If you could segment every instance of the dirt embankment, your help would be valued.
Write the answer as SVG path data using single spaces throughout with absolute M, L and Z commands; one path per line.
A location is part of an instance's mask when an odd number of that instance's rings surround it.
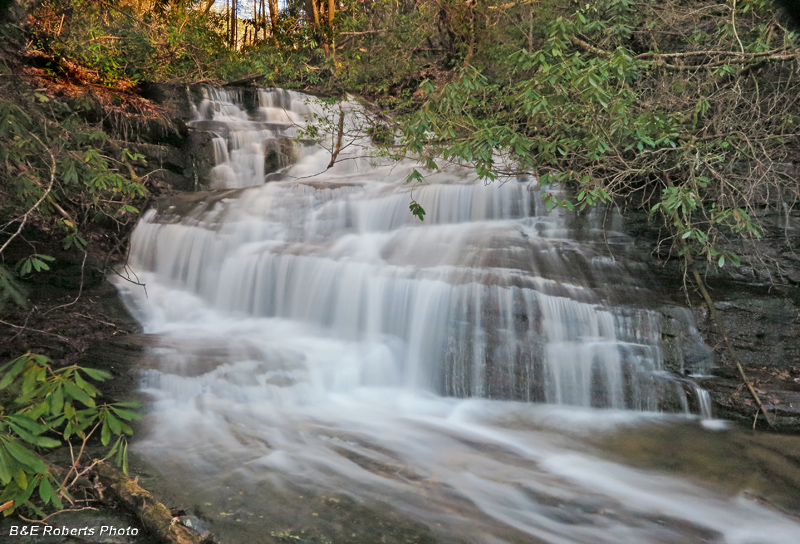
M 49 270 L 33 273 L 20 280 L 28 299 L 24 307 L 7 303 L 0 311 L 0 361 L 6 361 L 28 351 L 34 351 L 66 365 L 81 361 L 91 347 L 108 339 L 138 331 L 138 326 L 124 309 L 107 277 L 117 270 L 124 272 L 128 238 L 137 218 L 130 216 L 126 221 L 100 220 L 88 221 L 80 227 L 80 234 L 88 243 L 85 251 L 63 248 L 63 232 L 47 222 L 29 218 L 20 232 L 2 252 L 3 262 L 9 267 L 32 254 L 48 255 L 56 260 L 48 263 Z M 43 99 L 56 101 L 85 96 L 93 101 L 94 108 L 83 112 L 85 125 L 97 127 L 109 135 L 111 145 L 143 156 L 131 165 L 128 174 L 144 184 L 149 193 L 134 204 L 143 211 L 152 198 L 191 188 L 191 164 L 187 164 L 180 148 L 188 138 L 188 132 L 180 117 L 170 117 L 170 112 L 130 91 L 120 91 L 49 76 L 42 70 L 17 60 L 16 82 L 6 82 L 3 92 L 34 88 Z M 4 243 L 15 231 L 15 227 L 0 235 L 0 243 Z

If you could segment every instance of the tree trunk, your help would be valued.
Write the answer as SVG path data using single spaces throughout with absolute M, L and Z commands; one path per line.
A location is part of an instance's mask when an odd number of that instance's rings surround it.
M 273 39 L 277 45 L 278 27 L 278 5 L 277 0 L 269 0 L 269 5 L 271 28 Z M 266 33 L 266 26 L 265 31 Z
M 238 30 L 238 18 L 237 14 L 238 10 L 238 0 L 230 0 L 229 21 L 230 19 L 229 30 L 230 28 L 229 39 L 230 50 L 236 50 L 237 46 Z
M 322 25 L 320 10 L 320 6 L 317 4 L 317 0 L 307 0 L 307 12 L 310 11 L 314 27 L 318 42 L 322 45 L 325 51 L 329 52 L 329 46 Z
M 328 0 L 328 31 L 330 34 L 331 45 L 330 49 L 330 53 L 335 56 L 335 44 L 333 36 L 334 23 L 335 11 L 335 0 Z

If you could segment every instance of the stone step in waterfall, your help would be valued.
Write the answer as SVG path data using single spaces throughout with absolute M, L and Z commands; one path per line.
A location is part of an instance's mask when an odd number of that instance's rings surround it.
M 413 198 L 428 211 L 423 223 L 408 212 L 412 189 L 404 180 L 414 165 L 409 160 L 394 164 L 375 154 L 367 136 L 358 134 L 361 112 L 352 102 L 328 112 L 320 101 L 297 92 L 266 88 L 251 93 L 208 87 L 196 107 L 195 128 L 214 132 L 215 165 L 209 180 L 210 191 L 187 202 L 167 201 L 145 214 L 133 235 L 130 266 L 151 284 L 189 296 L 196 311 L 222 319 L 275 319 L 294 324 L 325 342 L 362 343 L 371 355 L 355 363 L 353 387 L 366 384 L 427 390 L 442 395 L 654 411 L 688 411 L 710 416 L 704 395 L 689 382 L 664 371 L 660 318 L 635 264 L 624 261 L 626 238 L 615 213 L 602 210 L 576 216 L 545 210 L 541 190 L 530 176 L 520 176 L 487 185 L 468 169 L 450 165 L 426 174 L 425 184 L 414 188 Z M 335 165 L 329 169 L 330 148 L 299 143 L 310 122 L 337 116 L 345 111 L 348 137 Z M 129 291 L 145 326 L 164 327 L 189 319 L 183 307 Z M 321 142 L 331 141 L 332 135 L 317 131 Z M 279 162 L 269 156 L 275 149 L 283 150 Z M 300 372 L 313 383 L 313 369 Z M 271 359 L 268 347 L 258 357 Z

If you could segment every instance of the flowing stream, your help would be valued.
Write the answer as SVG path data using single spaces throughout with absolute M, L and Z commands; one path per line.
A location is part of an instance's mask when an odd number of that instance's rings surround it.
M 487 185 L 465 168 L 444 164 L 413 189 L 404 180 L 415 164 L 385 159 L 362 130 L 370 121 L 355 103 L 329 105 L 305 95 L 271 88 L 250 93 L 207 88 L 196 106 L 195 129 L 210 132 L 215 158 L 210 191 L 173 198 L 145 214 L 133 234 L 129 265 L 146 289 L 120 281 L 121 294 L 154 342 L 143 362 L 143 388 L 152 400 L 146 429 L 134 449 L 161 472 L 157 486 L 210 521 L 223 543 L 276 542 L 663 543 L 800 543 L 799 521 L 745 489 L 770 487 L 762 482 L 734 477 L 724 485 L 687 470 L 663 470 L 651 450 L 669 451 L 670 442 L 710 449 L 739 433 L 712 419 L 708 394 L 688 380 L 666 371 L 667 363 L 692 373 L 706 373 L 712 360 L 686 313 L 683 348 L 662 345 L 664 318 L 647 287 L 645 270 L 626 257 L 629 242 L 613 209 L 577 215 L 545 211 L 544 193 L 530 176 L 518 176 Z M 800 481 L 778 486 L 778 504 L 790 508 Z M 330 168 L 340 114 L 344 122 L 341 150 Z M 412 198 L 428 211 L 423 223 L 408 211 Z M 719 467 L 731 466 L 734 451 L 719 456 Z

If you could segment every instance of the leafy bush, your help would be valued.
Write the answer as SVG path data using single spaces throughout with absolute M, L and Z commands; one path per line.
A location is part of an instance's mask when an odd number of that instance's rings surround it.
M 798 112 L 794 81 L 800 74 L 800 56 L 794 34 L 782 26 L 765 0 L 745 0 L 728 5 L 709 2 L 603 0 L 589 3 L 559 3 L 571 9 L 548 13 L 546 32 L 523 33 L 518 10 L 498 11 L 515 31 L 493 46 L 484 44 L 451 80 L 445 83 L 428 81 L 420 85 L 425 98 L 420 108 L 402 120 L 405 150 L 428 158 L 437 156 L 474 166 L 487 179 L 520 172 L 536 172 L 541 186 L 557 182 L 574 188 L 573 196 L 564 200 L 548 194 L 547 206 L 579 211 L 598 202 L 647 203 L 653 214 L 662 218 L 677 253 L 704 258 L 718 266 L 739 261 L 725 246 L 727 239 L 760 237 L 762 230 L 755 217 L 762 206 L 793 204 L 800 196 L 792 171 Z
M 102 221 L 121 227 L 138 214 L 135 204 L 146 194 L 145 185 L 134 175 L 131 164 L 143 164 L 142 156 L 128 151 L 120 141 L 113 141 L 106 132 L 88 123 L 80 116 L 85 105 L 79 100 L 54 99 L 42 89 L 35 89 L 14 78 L 1 78 L 0 83 L 0 217 L 5 218 L 0 225 L 0 259 L 5 258 L 4 251 L 15 237 L 25 238 L 24 228 L 33 226 L 61 239 L 64 248 L 83 251 L 88 243 L 84 231 L 88 224 Z M 14 269 L 19 277 L 46 270 L 53 257 L 34 252 L 15 263 L 0 263 L 0 307 L 7 301 L 23 304 L 24 293 L 15 279 Z
M 118 465 L 127 473 L 127 438 L 133 433 L 128 423 L 139 417 L 134 410 L 140 404 L 131 402 L 107 404 L 96 403 L 100 391 L 88 380 L 103 381 L 110 376 L 107 372 L 75 365 L 56 369 L 45 356 L 28 353 L 0 367 L 0 482 L 5 488 L 0 497 L 4 515 L 8 516 L 22 506 L 43 517 L 44 511 L 31 498 L 36 492 L 42 505 L 63 508 L 63 501 L 71 502 L 70 489 L 95 463 L 85 463 L 86 449 L 91 437 L 99 435 L 101 446 L 110 446 L 106 453 L 106 459 L 114 456 Z M 67 470 L 56 474 L 37 452 L 62 446 L 69 446 L 72 464 Z

